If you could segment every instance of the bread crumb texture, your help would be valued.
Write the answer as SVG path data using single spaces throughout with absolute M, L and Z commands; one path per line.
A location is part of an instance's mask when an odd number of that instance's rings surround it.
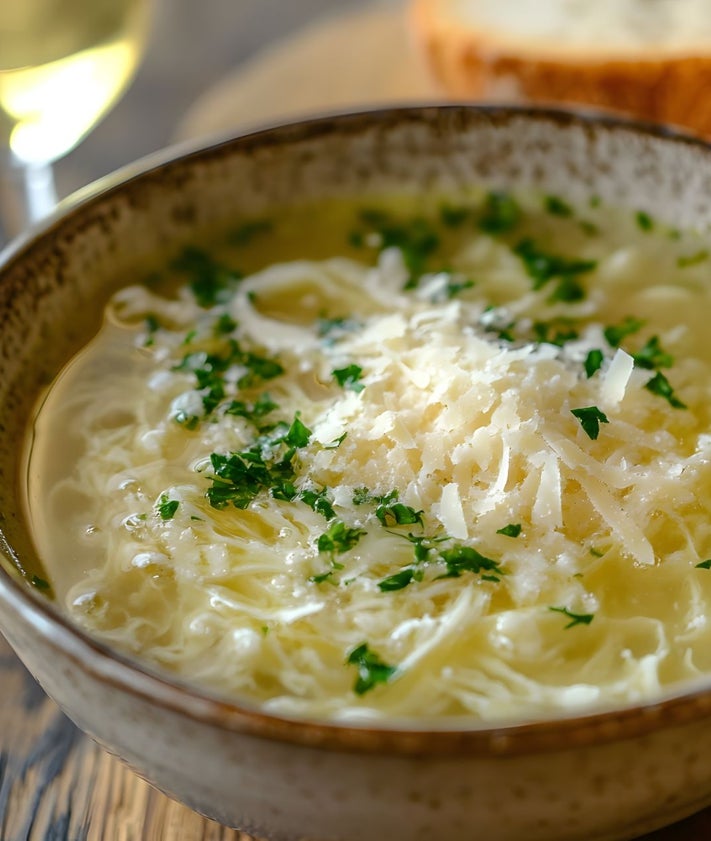
M 554 104 L 582 104 L 619 112 L 653 122 L 672 124 L 705 136 L 711 136 L 711 16 L 707 0 L 681 0 L 650 2 L 626 0 L 582 4 L 573 0 L 511 0 L 496 4 L 487 0 L 412 0 L 409 12 L 412 28 L 430 69 L 447 94 L 457 98 Z

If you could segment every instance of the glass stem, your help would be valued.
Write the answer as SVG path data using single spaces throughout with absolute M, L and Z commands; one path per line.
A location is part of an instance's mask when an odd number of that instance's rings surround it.
M 15 165 L 0 171 L 0 218 L 5 239 L 10 239 L 49 214 L 57 205 L 57 196 L 52 166 L 48 163 L 33 163 L 35 164 Z

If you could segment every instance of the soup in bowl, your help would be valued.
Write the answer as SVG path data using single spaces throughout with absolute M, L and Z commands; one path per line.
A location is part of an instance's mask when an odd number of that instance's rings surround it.
M 671 821 L 711 801 L 711 768 L 705 759 L 709 692 L 708 600 L 711 596 L 709 357 L 704 339 L 711 264 L 711 156 L 705 144 L 634 125 L 557 112 L 445 107 L 350 115 L 272 129 L 152 163 L 79 197 L 39 232 L 6 254 L 0 282 L 3 357 L 3 632 L 41 683 L 83 729 L 163 789 L 214 819 L 273 838 L 353 839 L 362 837 L 623 838 Z

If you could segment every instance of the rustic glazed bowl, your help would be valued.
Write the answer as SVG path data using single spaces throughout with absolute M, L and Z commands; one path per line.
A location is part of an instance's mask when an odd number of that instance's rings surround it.
M 153 255 L 176 249 L 206 226 L 218 226 L 240 213 L 254 214 L 289 201 L 331 195 L 457 189 L 468 184 L 542 189 L 575 202 L 595 194 L 611 204 L 640 207 L 677 226 L 711 226 L 711 146 L 657 130 L 591 117 L 553 112 L 451 106 L 394 110 L 332 118 L 262 131 L 131 169 L 74 198 L 41 228 L 6 250 L 0 265 L 0 491 L 2 566 L 0 570 L 0 629 L 43 687 L 81 728 L 157 786 L 213 819 L 279 841 L 380 841 L 592 839 L 626 839 L 682 817 L 711 803 L 711 680 L 646 705 L 559 720 L 457 730 L 395 727 L 383 729 L 289 720 L 216 699 L 118 655 L 76 629 L 47 597 L 29 585 L 38 563 L 24 522 L 18 490 L 19 446 L 36 395 L 96 327 L 104 300 Z

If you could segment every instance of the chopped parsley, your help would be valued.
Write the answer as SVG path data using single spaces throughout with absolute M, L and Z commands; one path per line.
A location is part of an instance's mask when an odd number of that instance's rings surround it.
M 471 216 L 471 211 L 468 207 L 443 204 L 439 210 L 439 216 L 443 225 L 450 228 L 458 228 Z
M 420 277 L 426 270 L 429 260 L 439 248 L 440 238 L 430 222 L 423 218 L 417 217 L 406 220 L 397 219 L 387 212 L 376 210 L 363 210 L 360 215 L 361 222 L 365 227 L 365 231 L 357 229 L 351 237 L 351 241 L 357 248 L 370 244 L 369 234 L 377 235 L 377 247 L 379 251 L 394 247 L 400 250 L 409 275 L 405 288 L 409 289 L 416 288 Z
M 319 491 L 311 490 L 304 490 L 299 493 L 299 498 L 315 512 L 321 514 L 328 520 L 335 519 L 336 514 L 332 506 L 332 500 L 329 492 L 327 488 L 323 488 Z
M 379 589 L 384 592 L 391 592 L 400 590 L 405 588 L 414 580 L 416 575 L 422 573 L 413 567 L 406 567 L 398 572 L 380 581 L 378 584 Z
M 169 500 L 166 494 L 162 494 L 157 507 L 158 514 L 163 521 L 171 520 L 175 515 L 179 506 L 179 500 Z
M 482 578 L 492 581 L 499 581 L 501 576 L 505 574 L 498 561 L 486 557 L 472 547 L 460 545 L 456 545 L 451 548 L 440 551 L 439 555 L 446 565 L 447 571 L 441 578 L 459 578 L 463 572 L 471 572 L 476 574 L 485 573 Z
M 361 529 L 349 527 L 341 521 L 336 521 L 330 526 L 328 530 L 320 535 L 317 541 L 317 547 L 319 552 L 328 553 L 332 555 L 344 553 L 353 548 L 366 533 Z
M 233 244 L 240 247 L 250 244 L 256 237 L 270 232 L 273 227 L 271 221 L 264 219 L 256 219 L 245 222 L 229 234 L 229 241 Z
M 47 591 L 51 590 L 51 586 L 48 581 L 36 575 L 32 575 L 30 579 L 30 584 L 37 589 L 41 591 Z
M 654 220 L 649 214 L 644 211 L 638 211 L 635 216 L 636 223 L 641 230 L 645 232 L 650 232 L 654 227 Z
M 371 493 L 368 488 L 363 487 L 354 489 L 353 496 L 354 505 L 372 504 L 376 506 L 375 515 L 382 525 L 406 525 L 423 524 L 422 517 L 422 512 L 398 502 L 399 492 L 395 489 L 384 495 L 376 495 Z
M 237 328 L 237 323 L 228 313 L 222 313 L 215 323 L 214 328 L 215 335 L 223 335 L 232 333 Z
M 568 218 L 573 216 L 573 210 L 571 206 L 557 196 L 549 195 L 544 198 L 544 207 L 546 211 L 552 215 L 564 218 Z
M 661 368 L 668 368 L 672 366 L 674 362 L 673 357 L 662 349 L 659 338 L 653 335 L 646 343 L 639 352 L 632 355 L 635 363 L 638 367 L 651 370 Z
M 607 424 L 609 421 L 605 414 L 595 406 L 581 408 L 573 409 L 570 412 L 579 420 L 584 432 L 587 434 L 590 439 L 595 440 L 599 437 L 600 424 Z
M 156 316 L 152 314 L 147 314 L 144 320 L 147 336 L 144 342 L 144 347 L 148 347 L 154 344 L 155 339 L 154 338 L 155 334 L 161 326 Z
M 231 503 L 235 508 L 244 509 L 263 491 L 267 491 L 277 483 L 268 465 L 260 454 L 252 451 L 246 451 L 241 453 L 233 453 L 227 456 L 216 453 L 211 454 L 210 459 L 214 475 L 211 479 L 213 483 L 207 491 L 207 497 L 211 506 L 220 510 Z
M 706 569 L 707 570 L 711 569 L 711 559 L 709 559 L 704 561 L 697 564 L 696 563 L 696 568 Z
M 571 303 L 583 300 L 586 293 L 584 288 L 575 277 L 568 275 L 563 275 L 560 278 L 554 290 L 549 297 L 549 302 L 554 302 L 558 301 Z
M 344 316 L 328 318 L 324 317 L 319 318 L 316 325 L 317 335 L 321 338 L 332 340 L 339 338 L 345 334 L 352 332 L 360 328 L 360 323 L 353 319 Z
M 512 524 L 507 525 L 496 532 L 498 534 L 513 538 L 516 538 L 520 536 L 522 529 L 522 524 Z
M 213 485 L 207 490 L 207 497 L 212 508 L 221 509 L 231 504 L 238 509 L 245 509 L 261 492 L 269 492 L 273 498 L 289 501 L 296 499 L 299 493 L 293 484 L 295 473 L 293 461 L 298 449 L 307 446 L 311 433 L 296 415 L 290 427 L 283 423 L 276 425 L 269 434 L 257 439 L 249 449 L 227 455 L 212 452 L 210 460 L 214 475 L 210 477 Z
M 332 569 L 323 573 L 312 575 L 308 580 L 316 584 L 320 584 L 328 582 L 331 583 L 335 583 L 332 578 L 337 570 L 336 569 Z
M 587 378 L 591 378 L 602 366 L 604 359 L 603 352 L 599 349 L 594 349 L 589 351 L 584 362 L 584 366 Z
M 285 370 L 277 360 L 260 356 L 250 351 L 245 351 L 235 339 L 229 339 L 225 344 L 222 353 L 208 353 L 204 351 L 193 351 L 185 355 L 179 363 L 174 366 L 173 370 L 191 372 L 196 378 L 197 386 L 200 391 L 205 415 L 211 414 L 226 397 L 224 376 L 228 369 L 234 366 L 246 368 L 245 373 L 236 381 L 239 388 L 251 387 L 264 380 L 272 379 L 282 374 Z M 179 413 L 175 419 L 190 429 L 194 429 L 200 418 Z M 233 402 L 228 409 L 233 414 L 240 414 L 240 402 Z
M 687 407 L 675 394 L 674 390 L 665 375 L 659 371 L 643 386 L 650 392 L 667 400 L 672 407 L 678 409 L 686 409 Z
M 546 343 L 561 347 L 568 341 L 573 341 L 579 338 L 579 332 L 566 320 L 562 319 L 548 322 L 536 322 L 532 325 L 534 340 L 539 343 Z
M 521 260 L 527 273 L 533 279 L 533 290 L 539 290 L 554 279 L 558 279 L 558 287 L 552 296 L 552 300 L 580 300 L 584 295 L 584 291 L 577 280 L 578 276 L 589 272 L 595 269 L 598 261 L 569 258 L 546 252 L 542 249 L 530 238 L 524 238 L 514 247 L 513 251 Z
M 375 652 L 371 651 L 367 643 L 362 643 L 350 652 L 345 663 L 349 665 L 355 665 L 358 669 L 358 675 L 354 688 L 356 695 L 362 695 L 371 690 L 378 684 L 387 682 L 395 675 L 397 668 L 386 664 Z
M 262 419 L 273 411 L 279 408 L 277 404 L 273 401 L 267 393 L 263 393 L 251 404 L 236 400 L 231 401 L 227 406 L 225 410 L 226 414 L 242 417 L 259 427 Z
M 578 614 L 571 612 L 567 607 L 550 607 L 549 610 L 555 612 L 560 613 L 567 617 L 571 621 L 565 625 L 564 629 L 568 629 L 577 625 L 589 625 L 593 620 L 595 614 Z
M 188 246 L 170 264 L 171 270 L 186 275 L 188 279 L 188 284 L 198 305 L 204 308 L 209 308 L 217 304 L 227 302 L 242 277 L 242 273 L 218 263 L 206 252 L 193 246 Z
M 453 275 L 447 272 L 448 273 L 442 273 L 447 276 L 447 281 L 442 293 L 442 297 L 447 300 L 451 300 L 466 290 L 471 288 L 475 285 L 474 281 L 470 279 L 456 280 L 457 275 Z
M 522 217 L 521 208 L 512 196 L 506 192 L 492 191 L 487 194 L 478 223 L 480 230 L 490 234 L 501 234 L 509 232 L 517 226 Z
M 704 249 L 693 254 L 685 256 L 678 257 L 677 261 L 677 265 L 680 269 L 697 265 L 708 260 L 710 255 L 708 250 Z
M 301 421 L 297 412 L 292 423 L 283 439 L 285 443 L 295 448 L 302 448 L 307 446 L 309 442 L 312 433 Z
M 628 315 L 621 324 L 607 327 L 603 331 L 607 342 L 613 347 L 618 347 L 627 336 L 637 332 L 644 326 L 644 321 Z
M 362 368 L 354 363 L 344 368 L 333 370 L 332 374 L 340 386 L 345 389 L 353 391 L 357 393 L 363 390 L 365 386 L 360 381 L 362 374 Z

